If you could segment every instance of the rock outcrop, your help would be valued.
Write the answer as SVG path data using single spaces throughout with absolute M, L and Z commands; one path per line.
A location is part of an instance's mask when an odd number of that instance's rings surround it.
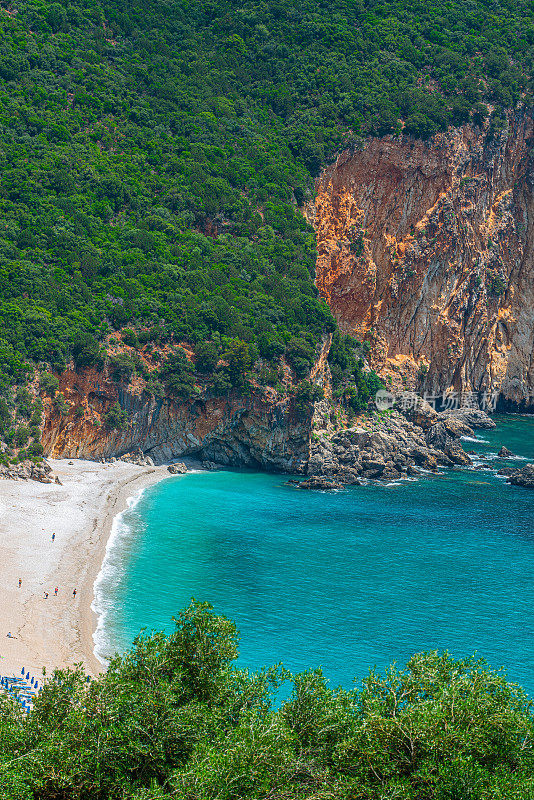
M 182 462 L 173 463 L 168 465 L 167 469 L 170 474 L 185 474 L 188 470 L 186 464 Z
M 17 480 L 32 480 L 44 483 L 53 483 L 54 481 L 50 474 L 52 470 L 51 466 L 44 460 L 39 463 L 35 463 L 29 460 L 25 460 L 17 464 L 11 464 L 8 466 L 0 465 L 0 479 Z M 57 475 L 54 482 L 59 482 Z
M 457 465 L 469 466 L 472 462 L 460 443 L 460 437 L 468 431 L 472 435 L 473 431 L 463 424 L 459 427 L 453 419 L 436 413 L 434 423 L 425 430 L 396 411 L 383 416 L 376 414 L 364 419 L 356 427 L 340 430 L 331 427 L 328 403 L 317 403 L 307 474 L 345 484 L 358 484 L 363 479 L 389 481 L 420 474 L 421 470 L 436 471 L 439 466 L 450 467 Z
M 430 142 L 389 136 L 369 140 L 361 150 L 343 152 L 318 178 L 316 202 L 306 210 L 317 231 L 318 258 L 316 283 L 343 330 L 371 343 L 370 361 L 395 391 L 406 388 L 437 395 L 449 389 L 458 393 L 477 392 L 479 400 L 499 398 L 500 408 L 534 408 L 534 317 L 531 310 L 534 304 L 534 157 L 532 153 L 533 124 L 530 112 L 518 111 L 509 117 L 509 130 L 492 139 L 486 131 L 468 126 L 435 136 Z
M 507 479 L 507 481 L 513 485 L 520 486 L 526 488 L 534 488 L 534 464 L 530 463 L 520 469 L 513 471 Z

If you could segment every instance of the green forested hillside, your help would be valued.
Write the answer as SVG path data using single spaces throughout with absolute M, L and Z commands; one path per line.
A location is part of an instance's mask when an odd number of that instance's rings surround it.
M 237 654 L 237 636 L 234 624 L 213 614 L 208 605 L 194 603 L 179 615 L 173 634 L 142 635 L 129 653 L 113 660 L 106 674 L 88 684 L 82 671 L 59 671 L 47 682 L 27 719 L 14 701 L 0 693 L 0 800 L 305 800 L 528 800 L 534 796 L 534 723 L 530 702 L 520 689 L 478 660 L 453 661 L 448 655 L 435 652 L 413 656 L 405 669 L 391 668 L 384 676 L 373 672 L 354 690 L 331 689 L 319 669 L 291 676 L 281 666 L 251 673 L 231 665 Z M 277 691 L 283 681 L 286 701 L 274 706 Z
M 313 194 L 313 179 L 323 164 L 344 146 L 357 146 L 362 135 L 403 132 L 422 137 L 470 119 L 480 125 L 490 102 L 495 109 L 488 137 L 505 124 L 502 110 L 530 97 L 534 36 L 533 4 L 524 0 L 439 2 L 356 0 L 276 0 L 270 3 L 229 0 L 116 2 L 112 0 L 51 3 L 17 0 L 0 8 L 0 390 L 11 398 L 8 387 L 23 382 L 37 361 L 58 370 L 73 356 L 78 366 L 102 365 L 105 355 L 100 344 L 105 333 L 128 326 L 145 341 L 186 342 L 209 351 L 201 369 L 213 371 L 218 355 L 239 350 L 241 372 L 251 369 L 258 356 L 273 362 L 263 373 L 264 382 L 276 383 L 276 359 L 285 352 L 299 379 L 305 376 L 321 334 L 336 328 L 331 314 L 314 289 L 314 236 L 298 209 Z M 227 374 L 216 376 L 214 392 L 237 381 Z

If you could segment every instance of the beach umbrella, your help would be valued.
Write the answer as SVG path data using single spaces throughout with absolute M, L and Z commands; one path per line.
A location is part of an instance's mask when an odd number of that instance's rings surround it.
M 21 673 L 23 676 L 25 671 L 24 667 L 22 667 Z

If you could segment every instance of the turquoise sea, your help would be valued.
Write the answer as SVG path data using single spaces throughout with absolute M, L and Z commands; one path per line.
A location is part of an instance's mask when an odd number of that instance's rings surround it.
M 103 569 L 96 585 L 96 609 L 101 615 L 95 642 L 100 656 L 127 648 L 140 628 L 172 630 L 171 618 L 194 596 L 236 621 L 241 633 L 240 664 L 255 668 L 281 661 L 293 671 L 321 665 L 333 684 L 348 687 L 375 666 L 381 669 L 394 661 L 403 665 L 412 653 L 435 648 L 447 649 L 456 657 L 477 653 L 496 667 L 505 666 L 509 677 L 534 695 L 534 491 L 510 486 L 494 472 L 500 465 L 518 466 L 534 458 L 534 417 L 497 417 L 497 430 L 479 432 L 477 440 L 463 445 L 491 458 L 491 469 L 450 471 L 409 482 L 348 488 L 336 493 L 302 492 L 284 485 L 285 476 L 245 472 L 202 472 L 173 477 L 145 491 L 117 521 Z M 495 454 L 503 443 L 524 460 L 502 461 Z

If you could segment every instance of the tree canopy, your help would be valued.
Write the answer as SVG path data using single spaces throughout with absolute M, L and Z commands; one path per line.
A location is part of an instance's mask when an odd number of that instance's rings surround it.
M 173 633 L 140 634 L 129 652 L 112 660 L 107 673 L 87 683 L 82 669 L 56 671 L 47 681 L 27 718 L 10 697 L 0 694 L 0 798 L 7 800 L 198 800 L 439 800 L 523 800 L 534 795 L 534 723 L 530 701 L 520 689 L 479 659 L 455 660 L 445 653 L 432 652 L 414 655 L 403 670 L 393 666 L 384 675 L 373 671 L 353 689 L 330 688 L 326 677 L 317 668 L 292 676 L 281 665 L 253 672 L 234 666 L 239 638 L 234 623 L 214 613 L 209 604 L 194 602 L 177 616 Z M 286 682 L 285 700 L 280 702 L 280 686 Z

